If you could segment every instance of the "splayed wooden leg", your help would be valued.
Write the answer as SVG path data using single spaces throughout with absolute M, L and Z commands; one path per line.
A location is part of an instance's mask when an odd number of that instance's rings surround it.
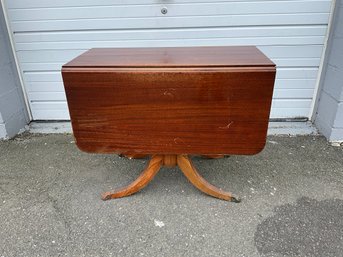
M 236 202 L 240 202 L 240 199 L 239 199 L 235 197 L 230 193 L 222 190 L 212 185 L 205 180 L 197 171 L 189 157 L 185 155 L 178 155 L 177 158 L 177 163 L 181 170 L 191 183 L 197 188 L 204 193 L 216 198 L 222 199 L 228 201 Z
M 167 167 L 172 167 L 178 165 L 183 173 L 194 186 L 204 193 L 216 198 L 222 199 L 228 201 L 237 202 L 241 201 L 230 193 L 222 190 L 212 185 L 205 180 L 197 171 L 189 157 L 186 155 L 153 155 L 147 166 L 136 180 L 129 185 L 125 187 L 121 188 L 117 190 L 113 190 L 102 194 L 102 199 L 106 200 L 128 196 L 133 194 L 137 192 L 146 186 L 154 177 L 158 172 L 163 165 Z
M 115 190 L 103 193 L 102 195 L 102 199 L 105 200 L 113 199 L 115 198 L 119 198 L 131 195 L 137 192 L 146 186 L 154 177 L 158 172 L 163 164 L 164 156 L 162 155 L 153 155 L 147 166 L 136 180 L 129 185 L 125 187 Z

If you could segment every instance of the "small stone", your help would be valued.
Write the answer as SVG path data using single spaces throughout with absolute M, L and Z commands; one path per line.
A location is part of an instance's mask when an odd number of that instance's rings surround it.
M 163 221 L 161 221 L 154 219 L 154 222 L 155 226 L 159 227 L 160 228 L 164 227 L 165 225 Z
M 278 142 L 270 140 L 268 142 L 272 144 L 278 144 Z

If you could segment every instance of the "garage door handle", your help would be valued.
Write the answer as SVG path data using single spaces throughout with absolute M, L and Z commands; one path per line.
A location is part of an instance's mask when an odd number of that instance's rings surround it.
M 164 7 L 161 9 L 161 13 L 165 15 L 166 13 L 167 15 L 168 9 L 165 7 Z

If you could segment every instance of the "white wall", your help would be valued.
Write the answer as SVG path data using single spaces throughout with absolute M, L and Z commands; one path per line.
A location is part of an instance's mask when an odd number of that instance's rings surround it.
M 8 37 L 8 33 L 4 15 L 2 7 L 0 3 L 0 139 L 9 138 L 15 136 L 29 121 L 28 115 L 24 101 L 19 79 L 18 74 L 12 53 L 10 42 Z
M 322 79 L 322 87 L 319 98 L 318 109 L 316 114 L 315 123 L 321 132 L 327 137 L 329 141 L 339 141 L 343 142 L 343 4 L 342 0 L 337 0 L 336 5 L 331 34 L 329 40 L 326 62 L 325 63 L 325 68 Z

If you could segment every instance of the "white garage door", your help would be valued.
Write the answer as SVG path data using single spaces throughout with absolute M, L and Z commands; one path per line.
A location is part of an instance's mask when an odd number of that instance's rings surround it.
M 7 0 L 6 5 L 17 54 L 34 120 L 65 120 L 69 118 L 66 100 L 60 72 L 61 65 L 90 48 L 97 47 L 139 47 L 166 46 L 256 45 L 277 64 L 277 77 L 272 108 L 271 118 L 308 117 L 312 100 L 330 12 L 331 0 L 289 0 L 259 1 L 240 0 L 234 1 L 182 0 L 48 0 Z M 161 7 L 167 7 L 167 14 L 161 14 Z

